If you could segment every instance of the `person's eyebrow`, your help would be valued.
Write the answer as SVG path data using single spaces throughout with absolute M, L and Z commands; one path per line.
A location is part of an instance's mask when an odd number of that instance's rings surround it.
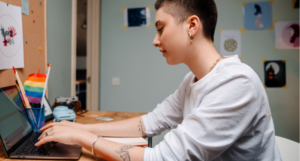
M 160 21 L 159 19 L 157 22 L 156 20 L 155 26 L 157 27 L 159 25 Z

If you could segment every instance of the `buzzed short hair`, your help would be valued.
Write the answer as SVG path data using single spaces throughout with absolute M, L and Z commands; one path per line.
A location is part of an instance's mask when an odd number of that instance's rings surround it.
M 164 11 L 174 16 L 175 20 L 176 18 L 179 24 L 183 22 L 190 16 L 194 15 L 198 16 L 201 21 L 202 22 L 204 35 L 205 37 L 214 41 L 214 35 L 217 22 L 218 13 L 217 12 L 217 8 L 215 3 L 214 0 L 157 0 L 155 4 L 156 11 L 160 8 L 164 7 Z

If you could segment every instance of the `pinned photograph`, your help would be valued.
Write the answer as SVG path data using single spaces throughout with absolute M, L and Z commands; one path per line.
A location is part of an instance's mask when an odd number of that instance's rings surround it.
M 275 24 L 275 47 L 278 49 L 299 49 L 299 21 L 279 21 L 279 22 Z
M 223 56 L 226 56 L 237 55 L 241 56 L 241 33 L 237 30 L 225 30 L 220 34 L 221 36 L 220 46 L 221 52 L 219 53 Z
M 272 8 L 268 1 L 266 2 L 265 2 L 246 3 L 243 9 L 244 17 L 244 28 L 246 28 L 248 30 L 253 30 L 268 29 L 272 27 L 273 26 L 272 17 Z
M 150 12 L 149 8 L 145 7 L 143 8 L 128 8 L 123 11 L 124 15 L 124 25 L 127 27 L 135 27 L 148 26 L 150 23 Z
M 286 85 L 286 73 L 285 62 L 281 60 L 274 60 L 272 61 L 265 61 L 264 64 L 265 82 L 265 86 L 268 87 L 282 87 Z
M 5 69 L 11 69 L 13 65 L 16 68 L 23 68 L 24 66 L 23 42 L 22 20 L 22 18 L 21 7 L 16 6 L 12 5 L 7 5 L 7 3 L 0 2 L 0 70 Z

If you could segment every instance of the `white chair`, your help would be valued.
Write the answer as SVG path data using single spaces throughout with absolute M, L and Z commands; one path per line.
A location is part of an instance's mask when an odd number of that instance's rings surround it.
M 296 142 L 282 137 L 276 136 L 275 135 L 275 139 L 279 149 L 280 153 L 281 153 L 282 161 L 299 161 L 299 151 L 300 153 L 299 143 Z

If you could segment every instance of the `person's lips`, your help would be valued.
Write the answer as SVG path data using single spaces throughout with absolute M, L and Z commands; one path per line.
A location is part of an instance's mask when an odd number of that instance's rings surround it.
M 163 53 L 167 51 L 166 50 L 160 49 L 159 51 Z

